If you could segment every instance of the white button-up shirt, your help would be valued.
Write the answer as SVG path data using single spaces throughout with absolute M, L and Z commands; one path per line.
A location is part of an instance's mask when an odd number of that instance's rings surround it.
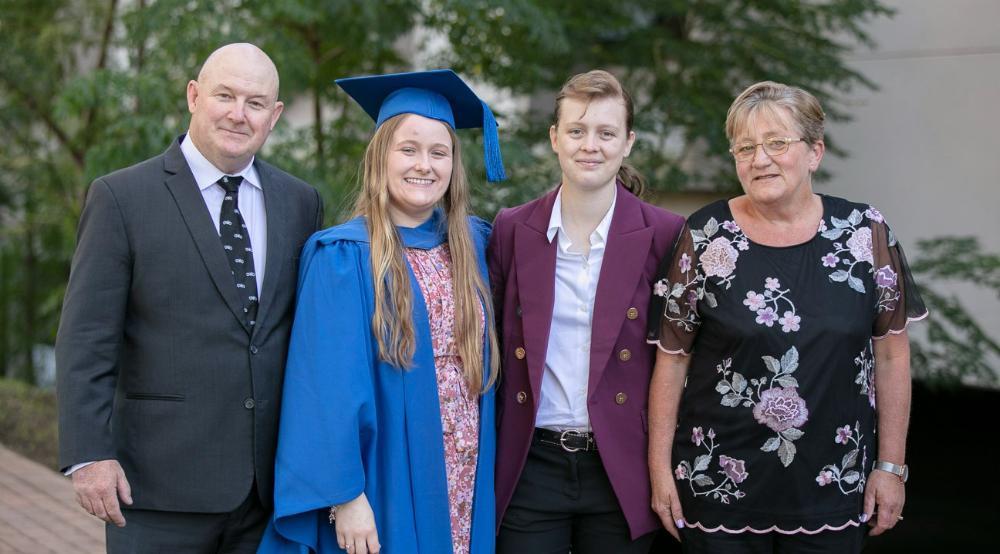
M 589 432 L 591 429 L 587 404 L 590 364 L 590 354 L 593 308 L 609 230 L 616 201 L 616 195 L 604 217 L 590 236 L 590 255 L 570 251 L 572 242 L 562 226 L 561 189 L 555 200 L 547 232 L 549 242 L 558 239 L 553 310 L 541 387 L 540 401 L 535 423 L 536 427 L 558 430 L 570 429 Z
M 262 287 L 265 271 L 267 226 L 264 197 L 260 179 L 253 165 L 253 157 L 250 163 L 234 175 L 244 177 L 238 192 L 238 208 L 248 229 L 251 247 L 253 251 L 254 270 L 256 277 L 258 298 L 261 298 Z M 181 144 L 181 150 L 192 172 L 206 204 L 217 232 L 220 232 L 219 223 L 221 208 L 226 192 L 216 184 L 225 174 L 204 157 L 191 140 L 186 135 Z

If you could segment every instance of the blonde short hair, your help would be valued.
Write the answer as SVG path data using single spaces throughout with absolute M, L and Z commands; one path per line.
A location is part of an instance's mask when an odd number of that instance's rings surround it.
M 744 130 L 750 118 L 763 110 L 776 114 L 776 108 L 784 108 L 786 114 L 790 116 L 793 123 L 797 126 L 803 140 L 812 145 L 823 140 L 825 115 L 819 102 L 812 94 L 800 88 L 771 81 L 762 81 L 754 84 L 745 89 L 733 102 L 728 110 L 725 126 L 726 137 L 732 143 L 735 137 Z

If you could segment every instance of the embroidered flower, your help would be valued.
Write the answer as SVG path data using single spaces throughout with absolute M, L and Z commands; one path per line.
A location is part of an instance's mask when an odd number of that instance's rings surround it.
M 670 289 L 665 279 L 661 279 L 654 284 L 653 289 L 653 294 L 659 296 L 666 297 Z
M 687 478 L 687 472 L 685 467 L 683 464 L 679 464 L 674 471 L 676 480 L 683 480 Z
M 696 445 L 700 447 L 704 439 L 703 431 L 702 427 L 694 427 L 692 431 L 692 442 Z
M 778 319 L 777 315 L 771 307 L 766 307 L 757 311 L 756 323 L 765 325 L 768 327 L 772 327 L 776 319 Z
M 850 251 L 853 257 L 858 261 L 864 261 L 869 263 L 873 263 L 872 250 L 872 236 L 871 229 L 867 227 L 863 227 L 856 230 L 846 242 L 846 246 Z
M 756 312 L 764 308 L 766 304 L 764 296 L 753 291 L 748 291 L 745 298 L 742 303 L 752 311 Z
M 754 416 L 757 421 L 780 433 L 788 429 L 800 427 L 808 420 L 808 410 L 804 400 L 799 396 L 795 387 L 781 387 L 764 390 L 760 395 L 760 399 L 753 409 Z
M 833 476 L 834 478 L 833 472 L 826 470 L 820 472 L 816 478 L 816 482 L 821 486 L 825 486 L 833 482 Z
M 736 249 L 732 247 L 729 240 L 722 237 L 718 237 L 711 242 L 706 248 L 705 252 L 701 256 L 701 263 L 705 273 L 709 277 L 715 276 L 724 278 L 729 276 L 735 270 L 735 263 L 739 255 Z
M 737 249 L 741 251 L 745 251 L 749 249 L 749 244 L 747 240 L 746 239 L 742 239 L 736 242 Z
M 835 443 L 840 444 L 847 444 L 849 440 L 852 436 L 852 431 L 850 425 L 846 425 L 843 427 L 837 428 L 837 435 L 835 439 Z
M 689 290 L 687 296 L 687 304 L 693 311 L 697 309 L 698 295 L 695 290 Z
M 716 435 L 713 428 L 710 428 L 709 432 L 707 433 L 707 437 L 710 439 L 715 439 Z
M 837 266 L 840 261 L 840 259 L 835 253 L 831 252 L 821 258 L 824 267 L 828 267 L 832 268 Z
M 825 220 L 821 219 L 818 229 L 818 233 L 822 233 L 827 231 L 828 229 Z
M 875 276 L 875 282 L 879 287 L 888 288 L 894 288 L 897 282 L 897 274 L 889 265 L 885 265 L 876 271 Z
M 738 484 L 742 482 L 748 477 L 748 473 L 745 469 L 745 464 L 744 460 L 735 459 L 725 455 L 720 455 L 719 464 L 726 476 L 730 478 L 734 484 Z
M 723 221 L 722 227 L 727 231 L 734 234 L 739 233 L 741 229 L 738 224 L 731 220 Z
M 780 284 L 778 278 L 768 277 L 765 280 L 765 288 L 771 291 L 774 291 L 780 288 Z
M 681 272 L 686 274 L 691 268 L 691 257 L 687 253 L 683 253 L 679 262 L 679 268 Z
M 878 210 L 871 206 L 863 213 L 868 217 L 868 218 L 876 222 L 880 223 L 884 221 L 882 214 Z
M 782 325 L 782 331 L 787 333 L 787 332 L 799 331 L 799 325 L 801 321 L 801 317 L 796 315 L 790 311 L 785 311 L 782 317 L 777 321 Z

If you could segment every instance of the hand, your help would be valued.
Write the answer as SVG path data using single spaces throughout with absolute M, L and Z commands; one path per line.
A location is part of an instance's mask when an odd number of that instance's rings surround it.
M 658 515 L 665 529 L 676 539 L 680 542 L 679 529 L 684 527 L 684 518 L 674 478 L 669 467 L 654 469 L 651 465 L 652 509 Z
M 351 554 L 379 554 L 380 548 L 373 512 L 364 492 L 356 498 L 337 507 L 335 523 L 338 545 Z
M 890 473 L 880 470 L 873 470 L 869 476 L 865 490 L 863 518 L 873 528 L 868 535 L 874 536 L 894 527 L 899 520 L 905 501 L 905 487 L 898 477 Z
M 120 510 L 119 499 L 127 505 L 132 505 L 131 489 L 123 470 L 117 460 L 103 460 L 88 465 L 73 472 L 71 478 L 78 503 L 90 514 L 119 527 L 124 527 L 126 522 Z

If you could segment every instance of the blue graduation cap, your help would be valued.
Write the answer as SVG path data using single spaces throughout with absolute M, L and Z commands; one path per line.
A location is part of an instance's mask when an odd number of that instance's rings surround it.
M 336 83 L 360 105 L 376 122 L 376 129 L 389 118 L 405 113 L 412 113 L 444 122 L 454 129 L 483 127 L 484 140 L 484 158 L 488 181 L 497 182 L 506 179 L 499 144 L 496 120 L 491 110 L 456 73 L 449 69 L 435 70 L 337 79 Z

